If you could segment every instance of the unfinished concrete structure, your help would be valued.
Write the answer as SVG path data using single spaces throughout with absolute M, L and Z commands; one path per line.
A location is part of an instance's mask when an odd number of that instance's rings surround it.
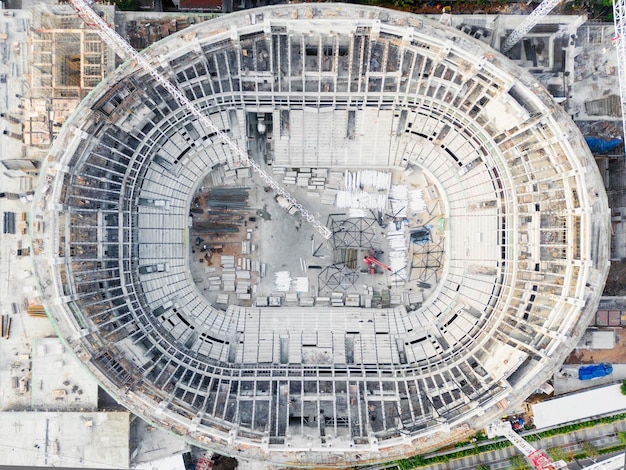
M 219 140 L 202 128 L 148 75 L 127 62 L 83 101 L 52 148 L 33 207 L 32 249 L 43 300 L 59 333 L 111 394 L 137 414 L 198 444 L 229 454 L 269 460 L 277 464 L 338 466 L 401 457 L 449 442 L 488 422 L 523 399 L 545 381 L 579 339 L 596 308 L 608 270 L 609 216 L 602 180 L 577 128 L 534 79 L 480 42 L 428 19 L 375 8 L 312 4 L 271 7 L 243 12 L 193 27 L 150 48 L 145 55 L 191 99 L 334 232 L 327 243 L 283 203 L 265 191 Z M 363 267 L 362 256 L 376 257 L 392 271 Z

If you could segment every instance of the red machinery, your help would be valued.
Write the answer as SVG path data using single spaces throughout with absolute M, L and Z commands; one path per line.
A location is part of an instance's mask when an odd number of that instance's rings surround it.
M 369 273 L 374 275 L 375 271 L 375 266 L 379 266 L 383 269 L 391 272 L 392 270 L 391 268 L 378 260 L 374 257 L 370 255 L 364 257 L 364 261 L 369 267 Z
M 545 454 L 531 445 L 521 436 L 514 432 L 509 421 L 503 421 L 490 424 L 487 428 L 487 437 L 491 438 L 497 436 L 502 436 L 509 440 L 518 450 L 522 452 L 531 463 L 536 470 L 553 470 L 567 468 L 566 463 L 562 460 L 554 462 Z

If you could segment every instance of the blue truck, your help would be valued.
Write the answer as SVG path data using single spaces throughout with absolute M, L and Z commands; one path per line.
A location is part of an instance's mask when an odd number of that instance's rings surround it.
M 611 374 L 613 370 L 612 364 L 604 363 L 602 364 L 597 364 L 585 366 L 581 366 L 578 371 L 579 380 L 591 380 L 601 378 Z

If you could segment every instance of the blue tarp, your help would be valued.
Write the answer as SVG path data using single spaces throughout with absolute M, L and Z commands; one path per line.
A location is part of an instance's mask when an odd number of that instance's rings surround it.
M 592 153 L 604 154 L 613 150 L 617 147 L 622 143 L 622 139 L 618 138 L 614 139 L 602 139 L 595 137 L 585 137 L 586 142 L 590 149 Z
M 426 225 L 415 229 L 411 231 L 410 236 L 412 243 L 421 245 L 425 245 L 429 243 L 431 239 L 430 234 L 431 228 L 432 230 L 432 225 Z
M 578 371 L 579 379 L 582 380 L 590 380 L 603 377 L 608 375 L 613 372 L 613 368 L 611 364 L 603 363 L 605 364 L 598 364 L 580 367 Z

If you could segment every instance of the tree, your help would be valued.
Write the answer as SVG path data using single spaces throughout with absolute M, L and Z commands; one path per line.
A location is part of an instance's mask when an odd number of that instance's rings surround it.
M 137 4 L 136 0 L 116 0 L 116 4 L 119 9 L 125 11 L 134 10 L 137 8 Z
M 620 390 L 623 395 L 626 395 L 626 380 L 623 380 L 620 387 Z
M 568 455 L 562 448 L 558 447 L 556 447 L 547 449 L 546 448 L 546 452 L 550 458 L 554 461 L 557 461 L 562 460 L 566 461 L 570 460 Z
M 511 462 L 512 468 L 514 470 L 525 470 L 529 469 L 529 467 L 527 461 L 522 457 L 518 455 L 515 455 L 509 459 L 510 464 Z
M 585 441 L 580 445 L 582 450 L 589 458 L 594 459 L 599 455 L 598 450 L 591 442 Z

